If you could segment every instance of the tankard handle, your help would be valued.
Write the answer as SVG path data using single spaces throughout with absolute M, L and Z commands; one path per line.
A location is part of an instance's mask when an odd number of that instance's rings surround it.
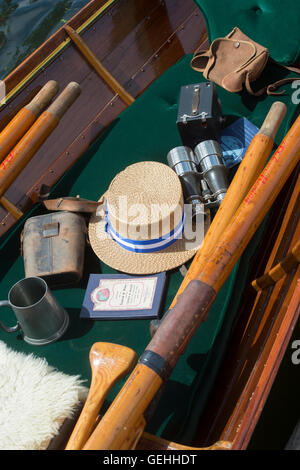
M 12 327 L 6 327 L 0 320 L 0 326 L 5 332 L 9 333 L 18 331 L 21 328 L 19 323 Z M 9 306 L 10 306 L 10 302 L 7 300 L 3 300 L 5 301 L 0 301 L 0 307 Z

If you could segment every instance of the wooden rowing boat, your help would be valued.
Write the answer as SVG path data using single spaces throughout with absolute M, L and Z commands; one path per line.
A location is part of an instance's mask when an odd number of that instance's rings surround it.
M 193 344 L 193 349 L 185 354 L 171 383 L 167 387 L 164 405 L 168 404 L 172 416 L 162 435 L 159 431 L 167 414 L 162 405 L 155 415 L 148 432 L 143 434 L 137 445 L 137 449 L 186 449 L 192 447 L 211 449 L 247 449 L 250 443 L 287 349 L 300 312 L 299 266 L 295 266 L 291 271 L 267 289 L 256 292 L 250 283 L 277 265 L 295 245 L 300 235 L 299 210 L 299 168 L 294 171 L 279 196 L 252 252 L 243 283 L 239 285 L 237 270 L 227 288 L 232 298 L 239 298 L 238 307 L 233 305 L 233 301 L 226 299 L 227 306 L 236 312 L 232 318 L 224 317 L 223 323 L 212 334 L 214 338 L 209 364 L 214 362 L 214 349 L 218 350 L 215 370 L 201 370 L 200 364 L 207 352 Z M 59 196 L 69 196 L 61 191 L 74 186 L 79 175 L 84 173 L 97 147 L 107 129 L 111 129 L 129 105 L 99 75 L 92 64 L 87 62 L 63 26 L 5 79 L 7 102 L 0 107 L 0 131 L 26 105 L 48 80 L 56 80 L 62 90 L 70 80 L 80 83 L 82 93 L 72 106 L 72 114 L 66 115 L 5 193 L 5 197 L 26 216 L 35 209 L 42 195 L 58 188 Z M 66 24 L 76 32 L 105 68 L 134 101 L 183 58 L 201 45 L 205 48 L 208 42 L 204 17 L 192 0 L 183 2 L 171 0 L 160 1 L 92 0 Z M 74 290 L 58 292 L 61 301 L 73 315 L 73 330 L 68 338 L 40 352 L 58 367 L 71 374 L 81 373 L 87 379 L 91 378 L 87 352 L 95 340 L 127 341 L 132 329 L 127 325 L 84 325 L 77 319 L 86 283 L 86 276 L 83 284 Z M 0 246 L 3 262 L 0 273 L 2 281 L 1 296 L 7 295 L 8 287 L 22 277 L 22 258 L 18 256 L 20 235 L 24 219 L 17 221 L 11 213 L 0 205 Z M 182 404 L 172 402 L 172 396 L 182 401 L 186 392 L 191 400 L 189 405 L 197 419 L 193 424 L 184 422 L 183 414 L 176 415 Z M 169 286 L 167 302 L 173 298 L 182 279 L 177 272 Z M 140 326 L 135 323 L 141 353 L 147 342 L 143 337 L 149 325 Z M 180 437 L 182 424 L 188 429 L 183 442 L 175 442 L 169 423 L 175 421 L 176 434 Z M 99 268 L 92 254 L 88 253 L 87 274 Z M 78 185 L 83 197 L 89 197 L 89 188 Z M 201 387 L 207 379 L 214 384 L 202 393 Z M 23 346 L 13 338 L 10 344 L 20 350 Z M 103 174 L 103 165 L 100 161 L 94 168 Z M 71 183 L 67 186 L 62 178 L 67 174 Z M 198 381 L 196 392 L 191 392 L 193 383 Z M 76 161 L 82 165 L 72 173 Z M 10 338 L 1 334 L 0 338 L 9 342 Z M 60 357 L 65 357 L 65 364 L 61 364 Z M 56 448 L 54 439 L 50 448 Z M 33 351 L 26 344 L 27 352 Z M 170 98 L 170 110 L 174 104 Z
M 72 128 L 67 118 L 36 154 L 28 166 L 9 189 L 5 196 L 24 213 L 38 200 L 42 185 L 52 187 L 72 164 L 80 158 L 90 145 L 117 115 L 126 108 L 126 104 L 114 93 L 85 60 L 62 27 L 4 79 L 6 87 L 6 104 L 0 107 L 0 131 L 4 128 L 21 107 L 27 104 L 43 85 L 54 76 L 61 89 L 71 80 L 80 84 L 82 89 L 81 97 L 73 106 Z M 180 2 L 139 2 L 138 7 L 135 2 L 95 0 L 90 2 L 66 24 L 75 29 L 97 57 L 131 95 L 136 98 L 158 77 L 185 54 L 190 53 L 206 38 L 205 24 L 202 16 L 193 2 L 188 0 L 184 5 Z M 14 225 L 15 219 L 0 205 L 0 237 Z

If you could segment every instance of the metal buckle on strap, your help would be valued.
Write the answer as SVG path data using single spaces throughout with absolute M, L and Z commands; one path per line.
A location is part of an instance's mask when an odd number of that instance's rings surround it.
M 42 232 L 43 238 L 48 238 L 56 236 L 58 236 L 59 232 L 59 222 L 51 222 L 53 223 L 44 224 L 42 228 L 43 230 Z

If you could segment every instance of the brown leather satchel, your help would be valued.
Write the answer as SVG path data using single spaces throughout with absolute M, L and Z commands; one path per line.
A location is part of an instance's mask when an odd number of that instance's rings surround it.
M 285 93 L 283 92 L 273 92 L 280 86 L 300 78 L 289 78 L 280 80 L 261 89 L 261 90 L 254 92 L 251 87 L 251 83 L 258 79 L 266 65 L 269 58 L 269 52 L 267 48 L 257 43 L 244 34 L 237 26 L 228 35 L 223 38 L 218 38 L 213 41 L 208 50 L 196 50 L 191 61 L 191 65 L 194 70 L 201 72 L 205 78 L 218 84 L 228 91 L 236 93 L 242 91 L 244 85 L 248 92 L 252 95 L 259 96 L 265 93 L 275 95 Z M 300 69 L 292 67 L 284 67 L 299 74 Z

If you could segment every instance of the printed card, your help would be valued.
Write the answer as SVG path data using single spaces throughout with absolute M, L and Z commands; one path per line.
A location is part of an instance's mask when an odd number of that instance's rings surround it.
M 113 275 L 109 275 L 91 274 L 89 280 L 82 307 L 80 315 L 81 318 L 101 319 L 154 318 L 158 318 L 166 277 L 166 273 L 160 273 L 155 275 L 143 276 Z

